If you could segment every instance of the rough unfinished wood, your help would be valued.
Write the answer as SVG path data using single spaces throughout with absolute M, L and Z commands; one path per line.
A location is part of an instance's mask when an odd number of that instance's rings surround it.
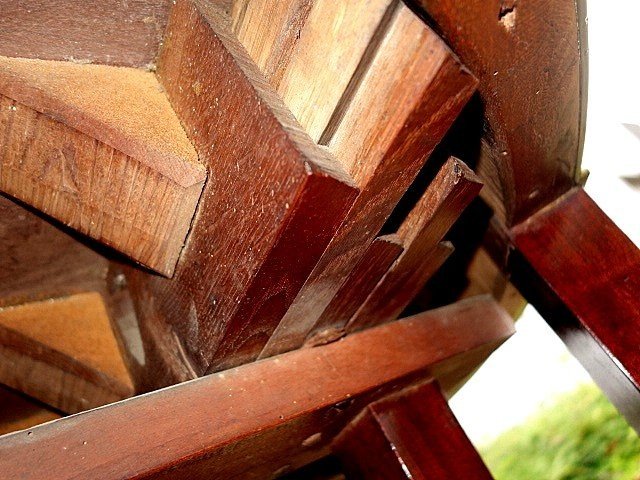
M 89 2 L 81 0 L 41 0 L 35 1 L 13 0 L 0 0 L 0 55 L 8 56 L 69 61 L 79 63 L 99 63 L 141 67 L 150 67 L 154 62 L 165 28 L 170 2 L 166 0 L 106 0 Z
M 387 23 L 385 32 L 362 75 L 343 101 L 331 121 L 331 127 L 322 140 L 354 177 L 361 191 L 347 217 L 261 355 L 265 357 L 300 346 L 316 322 L 376 236 L 398 202 L 412 182 L 429 155 L 475 90 L 476 80 L 461 64 L 440 38 L 399 1 Z
M 458 479 L 489 480 L 493 478 L 451 411 L 436 382 L 410 387 L 371 404 L 348 426 L 343 430 L 333 443 L 333 450 L 339 455 L 350 479 L 383 480 L 445 480 Z
M 0 57 L 0 130 L 3 139 L 0 145 L 0 186 L 2 190 L 56 218 L 65 224 L 110 246 L 149 267 L 167 275 L 172 273 L 184 242 L 204 181 L 206 173 L 169 103 L 152 73 L 126 68 Z
M 0 382 L 27 394 L 64 412 L 73 413 L 120 400 L 133 394 L 132 383 L 122 359 L 100 293 L 83 293 L 68 297 L 4 308 L 0 310 Z
M 289 109 L 314 141 L 319 141 L 350 82 L 357 81 L 352 78 L 367 67 L 370 51 L 374 51 L 386 28 L 385 12 L 395 9 L 396 0 L 355 0 L 344 2 L 329 0 L 287 0 L 244 0 L 234 2 L 232 13 L 234 32 L 270 83 L 275 87 Z
M 252 360 L 258 355 L 343 219 L 356 194 L 353 183 L 335 160 L 311 141 L 282 103 L 230 31 L 223 14 L 214 7 L 181 0 L 173 8 L 158 69 L 159 78 L 204 163 L 212 172 L 204 190 L 187 244 L 174 278 L 170 281 L 138 271 L 131 274 L 132 292 L 142 329 L 152 335 L 163 332 L 164 340 L 154 339 L 168 367 L 161 369 L 151 365 L 149 376 L 181 369 L 182 374 L 159 383 L 170 383 Z M 161 342 L 171 342 L 166 349 Z M 181 348 L 175 348 L 176 337 Z
M 405 250 L 376 287 L 350 321 L 347 329 L 351 331 L 393 320 L 398 317 L 420 291 L 426 282 L 439 268 L 453 250 L 450 244 L 438 244 L 462 212 L 477 195 L 483 185 L 476 176 L 463 162 L 451 157 L 442 167 L 432 182 L 399 228 L 398 234 L 405 246 Z
M 462 367 L 459 357 L 478 351 L 488 353 L 513 333 L 513 325 L 507 314 L 488 299 L 476 299 L 368 330 L 325 346 L 295 351 L 269 360 L 253 363 L 32 429 L 0 438 L 0 471 L 11 478 L 100 478 L 104 480 L 138 478 L 220 478 L 265 479 L 292 470 L 326 455 L 333 436 L 363 407 L 383 394 L 428 376 L 431 368 L 443 376 Z M 34 450 L 41 460 L 33 463 Z
M 345 326 L 367 298 L 395 261 L 404 250 L 403 244 L 397 235 L 393 234 L 377 238 L 369 247 L 359 263 L 351 272 L 347 279 L 323 313 L 316 325 L 316 330 L 320 334 L 307 340 L 307 344 L 316 344 L 334 340 L 345 333 L 340 326 Z
M 640 358 L 637 353 L 640 342 L 640 251 L 616 226 L 581 188 L 576 188 L 513 229 L 512 235 L 516 250 L 511 259 L 512 279 L 528 300 L 537 308 L 616 406 L 626 417 L 631 426 L 640 432 Z
M 96 291 L 102 288 L 108 267 L 106 259 L 61 230 L 26 208 L 5 197 L 0 194 L 0 308 L 25 303 L 89 291 Z
M 581 175 L 580 162 L 586 112 L 587 85 L 586 40 L 586 12 L 584 0 L 433 0 L 417 0 L 416 4 L 424 9 L 445 39 L 462 60 L 479 77 L 484 119 L 478 118 L 478 128 L 482 129 L 483 137 L 479 159 L 475 169 L 487 185 L 482 194 L 507 228 L 522 220 L 571 188 Z

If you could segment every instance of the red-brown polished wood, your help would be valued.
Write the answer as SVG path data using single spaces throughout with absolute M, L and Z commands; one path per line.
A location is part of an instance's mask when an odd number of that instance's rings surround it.
M 513 229 L 512 236 L 517 252 L 512 257 L 512 270 L 515 284 L 547 320 L 635 429 L 640 431 L 640 357 L 637 352 L 640 341 L 640 251 L 616 226 L 581 188 L 576 188 Z
M 154 388 L 253 360 L 257 357 L 340 225 L 356 195 L 354 184 L 331 155 L 313 143 L 301 128 L 230 31 L 227 17 L 212 4 L 179 0 L 172 9 L 165 41 L 158 64 L 158 76 L 209 174 L 189 236 L 173 279 L 165 280 L 140 271 L 131 272 L 130 285 L 141 327 L 166 368 L 149 367 L 149 384 Z
M 480 351 L 484 356 L 513 333 L 513 323 L 506 313 L 489 298 L 477 298 L 352 335 L 324 346 L 299 350 L 193 381 L 0 438 L 0 472 L 9 478 L 37 479 L 44 478 L 99 478 L 103 480 L 139 478 L 222 478 L 263 479 L 297 468 L 327 454 L 332 438 L 360 409 L 381 395 L 436 372 L 438 377 L 453 373 L 466 364 L 459 359 Z
M 372 480 L 398 480 L 402 479 L 425 480 L 442 480 L 461 479 L 488 480 L 493 478 L 451 411 L 436 382 L 428 383 L 410 387 L 371 404 L 338 435 L 333 444 L 333 450 L 341 459 L 349 478 Z
M 417 7 L 424 9 L 446 41 L 480 80 L 479 88 L 485 119 L 480 159 L 475 169 L 487 185 L 482 194 L 507 226 L 517 223 L 572 187 L 580 176 L 580 158 L 586 109 L 586 35 L 580 32 L 586 29 L 586 13 L 583 0 L 413 0 Z

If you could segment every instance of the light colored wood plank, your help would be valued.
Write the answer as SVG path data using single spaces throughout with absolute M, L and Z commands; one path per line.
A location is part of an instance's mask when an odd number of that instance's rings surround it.
M 65 224 L 110 246 L 160 273 L 171 275 L 181 251 L 204 181 L 206 173 L 153 74 L 133 69 L 93 65 L 76 65 L 63 62 L 0 58 L 0 128 L 3 140 L 0 146 L 0 188 L 5 192 L 35 207 Z
M 352 85 L 333 117 L 324 139 L 329 149 L 356 180 L 361 192 L 342 225 L 260 356 L 266 357 L 300 346 L 370 244 L 375 238 L 398 202 L 409 187 L 433 150 L 475 90 L 477 81 L 462 65 L 441 39 L 400 1 L 388 22 L 382 39 L 371 56 L 368 67 L 358 75 L 359 81 Z
M 1 382 L 68 413 L 73 413 L 122 399 L 133 394 L 133 386 L 117 345 L 102 298 L 98 293 L 90 292 L 59 299 L 31 303 L 0 309 L 0 378 Z

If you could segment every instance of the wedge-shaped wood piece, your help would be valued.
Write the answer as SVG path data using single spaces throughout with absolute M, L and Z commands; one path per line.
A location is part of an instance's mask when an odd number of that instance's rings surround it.
M 454 249 L 447 243 L 438 244 L 462 212 L 480 191 L 482 184 L 472 170 L 458 159 L 450 158 L 441 168 L 418 202 L 398 229 L 398 235 L 406 246 L 404 251 L 350 321 L 347 328 L 351 331 L 392 320 L 398 317 L 423 287 L 426 282 L 439 268 Z
M 325 133 L 322 140 L 354 177 L 361 192 L 350 212 L 261 356 L 268 356 L 300 345 L 376 236 L 400 199 L 410 185 L 430 154 L 474 91 L 477 81 L 459 62 L 443 41 L 402 3 L 398 2 L 386 22 L 384 31 L 363 68 L 348 88 Z
M 313 461 L 329 453 L 329 445 L 335 434 L 366 405 L 382 395 L 427 377 L 431 368 L 441 377 L 464 367 L 467 355 L 478 353 L 484 358 L 513 332 L 513 325 L 507 314 L 488 298 L 481 298 L 422 314 L 347 337 L 341 341 L 315 348 L 302 349 L 260 362 L 256 362 L 32 429 L 0 438 L 0 471 L 9 478 L 100 478 L 104 480 L 138 478 L 226 478 L 259 479 L 270 478 Z M 42 461 L 32 462 L 34 450 Z
M 365 68 L 369 59 L 366 51 L 374 50 L 386 27 L 385 11 L 395 8 L 396 0 L 358 0 L 346 2 L 338 2 L 331 0 L 313 0 L 309 1 L 291 0 L 244 0 L 233 2 L 232 19 L 236 35 L 271 84 L 275 87 L 287 106 L 314 141 L 319 141 L 348 85 L 359 68 Z
M 204 181 L 206 173 L 154 75 L 137 69 L 0 57 L 0 189 L 29 204 L 69 226 L 110 246 L 145 265 L 166 275 L 171 275 L 183 245 Z
M 108 266 L 107 260 L 91 249 L 31 211 L 0 194 L 0 308 L 90 291 L 99 291 L 103 288 Z
M 512 234 L 516 250 L 511 259 L 512 278 L 515 284 L 542 315 L 563 340 L 636 431 L 640 432 L 640 358 L 637 353 L 640 341 L 640 250 L 617 227 L 582 189 L 576 188 L 514 228 Z
M 100 294 L 93 292 L 74 295 L 70 297 L 9 307 L 0 310 L 0 382 L 25 393 L 67 413 L 74 413 L 125 398 L 133 394 L 132 383 L 121 356 Z
M 351 272 L 349 276 L 329 305 L 325 310 L 316 325 L 317 336 L 313 336 L 307 340 L 307 344 L 313 344 L 322 343 L 333 340 L 343 335 L 344 331 L 339 326 L 347 323 L 361 306 L 398 257 L 400 256 L 404 249 L 400 239 L 396 234 L 380 236 L 371 244 L 356 267 Z M 332 325 L 335 328 L 329 329 Z
M 0 55 L 8 56 L 71 61 L 81 63 L 97 63 L 147 67 L 154 63 L 166 24 L 170 3 L 166 0 L 145 0 L 133 1 L 107 0 L 96 2 L 87 2 L 76 0 L 40 0 L 36 2 L 26 1 L 0 0 Z
M 313 143 L 296 122 L 230 31 L 223 13 L 210 6 L 182 0 L 173 7 L 158 70 L 159 78 L 201 157 L 211 172 L 203 193 L 189 239 L 174 278 L 171 282 L 136 271 L 132 284 L 140 321 L 157 331 L 159 322 L 172 325 L 186 353 L 182 355 L 175 349 L 165 349 L 168 363 L 185 364 L 187 375 L 196 375 L 249 361 L 256 358 L 344 218 L 357 192 L 351 180 L 332 157 Z
M 460 479 L 489 480 L 493 478 L 481 458 L 455 418 L 436 381 L 410 387 L 371 404 L 339 434 L 333 443 L 333 450 L 341 459 L 350 478 L 373 480 L 441 480 Z

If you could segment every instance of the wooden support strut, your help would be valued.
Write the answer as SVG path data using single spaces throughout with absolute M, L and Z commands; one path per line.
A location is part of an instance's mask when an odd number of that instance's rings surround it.
M 364 406 L 381 396 L 425 378 L 446 379 L 469 367 L 469 362 L 480 362 L 514 331 L 511 319 L 496 303 L 484 296 L 364 331 L 324 346 L 299 350 L 192 381 L 0 438 L 0 472 L 8 478 L 99 478 L 103 480 L 143 478 L 221 478 L 264 479 L 298 468 L 328 454 L 331 440 Z
M 515 250 L 510 259 L 513 282 L 548 322 L 632 426 L 640 433 L 640 357 L 637 352 L 640 341 L 640 251 L 599 208 L 582 188 L 576 188 L 512 229 L 511 234 Z

